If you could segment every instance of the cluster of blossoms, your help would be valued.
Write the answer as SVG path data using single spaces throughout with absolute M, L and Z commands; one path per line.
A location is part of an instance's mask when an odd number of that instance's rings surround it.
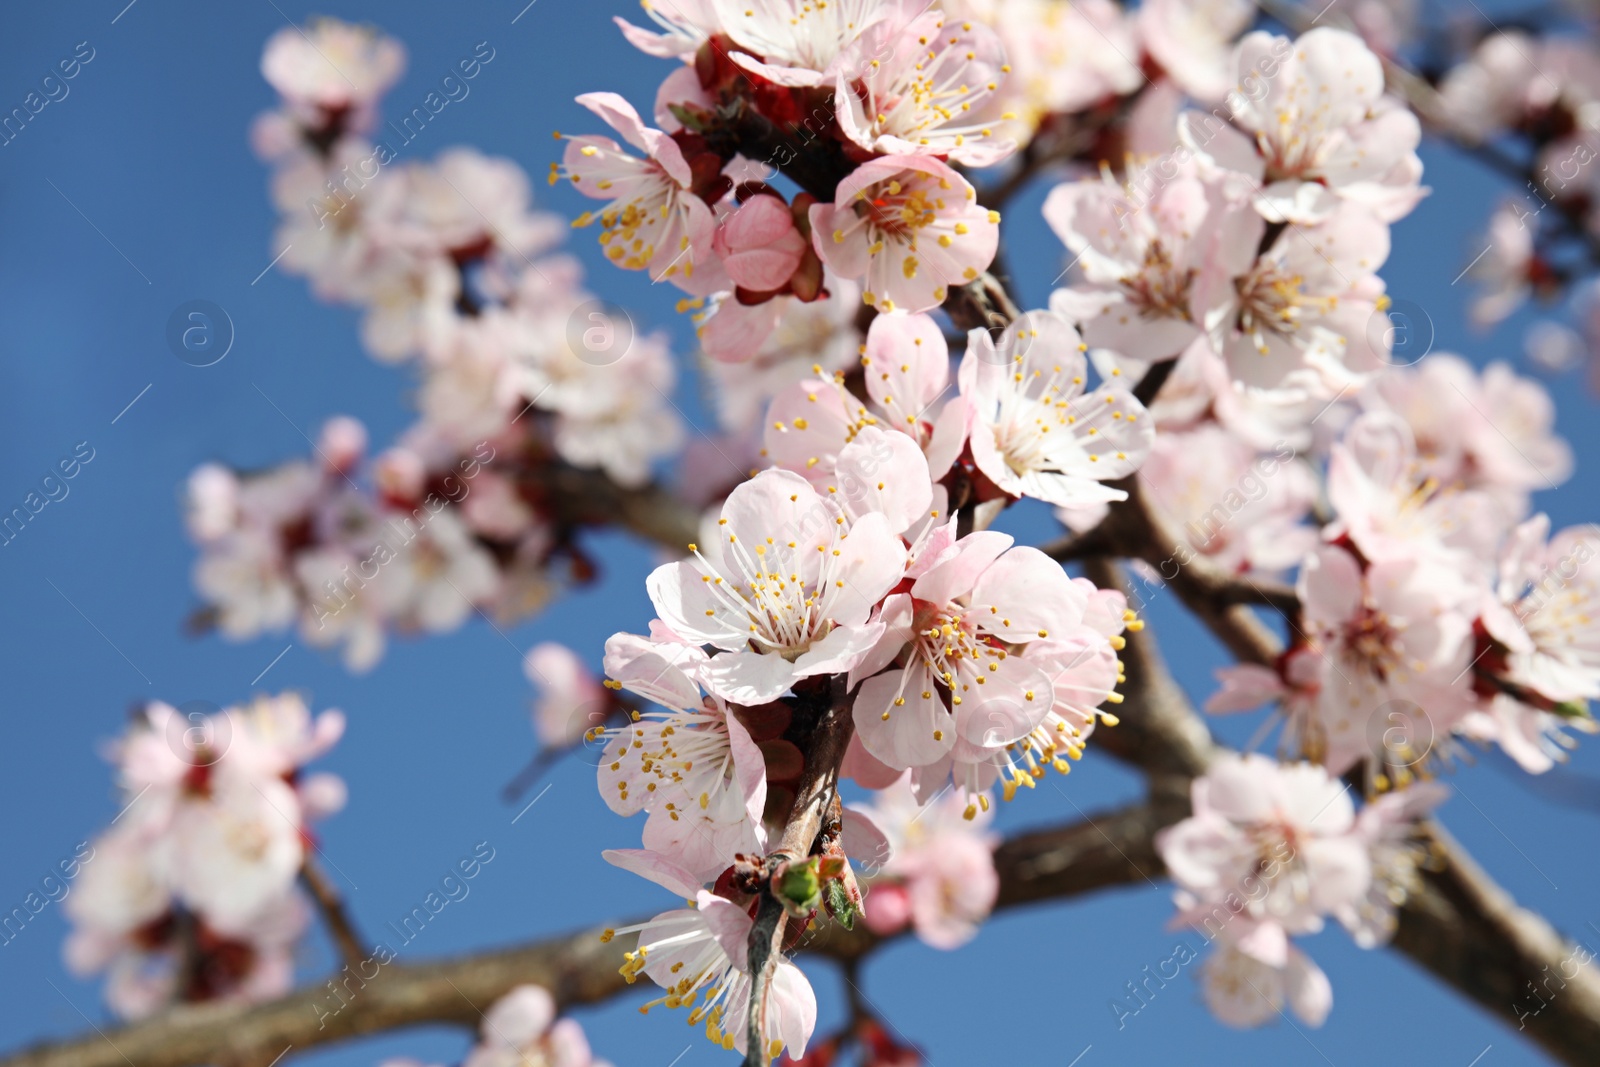
M 544 475 L 559 467 L 592 468 L 623 488 L 644 486 L 656 460 L 677 450 L 684 431 L 669 399 L 677 374 L 662 335 L 637 335 L 626 314 L 605 308 L 583 289 L 577 261 L 553 251 L 566 228 L 557 217 L 531 209 L 530 180 L 515 164 L 456 148 L 431 163 L 404 159 L 406 145 L 372 139 L 379 99 L 399 75 L 404 57 L 399 44 L 370 30 L 327 20 L 274 35 L 262 59 L 263 74 L 283 98 L 281 107 L 258 118 L 252 140 L 274 170 L 271 190 L 283 218 L 277 239 L 283 269 L 307 276 L 318 296 L 364 308 L 363 339 L 375 356 L 416 366 L 421 420 L 373 463 L 372 486 L 356 486 L 366 433 L 346 419 L 330 423 L 313 461 L 243 475 L 210 464 L 191 479 L 191 529 L 204 550 L 196 583 L 224 634 L 239 639 L 295 624 L 313 645 L 341 644 L 351 667 L 365 670 L 380 657 L 387 629 L 451 630 L 475 608 L 514 618 L 542 606 L 564 559 L 581 580 L 593 569 L 573 547 Z M 494 59 L 482 45 L 452 82 L 463 87 Z
M 93 841 L 93 862 L 85 865 L 65 908 L 75 928 L 65 947 L 66 962 L 76 974 L 108 972 L 107 1001 L 124 1017 L 144 1017 L 171 1003 L 217 999 L 255 1001 L 277 997 L 292 987 L 295 945 L 308 926 L 311 909 L 295 884 L 314 841 L 311 823 L 344 807 L 344 781 L 330 773 L 302 774 L 303 766 L 328 751 L 344 733 L 345 717 L 335 710 L 313 717 L 300 697 L 291 693 L 212 713 L 183 711 L 157 701 L 144 707 L 111 751 L 124 807 L 110 827 Z
M 1534 483 L 1566 477 L 1571 463 L 1565 444 L 1550 433 L 1551 407 L 1540 387 L 1491 365 L 1480 377 L 1462 362 L 1440 354 L 1416 369 L 1392 371 L 1374 383 L 1327 456 L 1326 494 L 1334 516 L 1300 564 L 1298 591 L 1303 610 L 1298 637 L 1273 669 L 1244 664 L 1220 671 L 1225 686 L 1210 703 L 1211 711 L 1241 711 L 1271 700 L 1281 704 L 1286 748 L 1339 774 L 1361 765 L 1380 790 L 1447 762 L 1461 737 L 1497 744 L 1529 772 L 1547 771 L 1570 743 L 1565 726 L 1593 732 L 1587 701 L 1600 696 L 1600 586 L 1589 563 L 1600 550 L 1600 528 L 1574 527 L 1551 536 L 1548 517 L 1528 514 Z
M 541 986 L 524 984 L 511 989 L 484 1013 L 479 1040 L 460 1062 L 460 1067 L 610 1067 L 609 1063 L 593 1055 L 581 1026 L 572 1019 L 558 1018 L 554 998 Z M 419 1061 L 408 1058 L 386 1060 L 379 1067 L 426 1067 Z
M 1594 382 L 1600 349 L 1600 319 L 1595 318 L 1600 281 L 1595 278 L 1594 239 L 1600 232 L 1595 161 L 1600 154 L 1600 49 L 1595 46 L 1591 16 L 1574 12 L 1574 20 L 1536 18 L 1516 29 L 1484 31 L 1465 40 L 1466 50 L 1439 78 L 1439 104 L 1456 137 L 1473 150 L 1494 152 L 1506 149 L 1525 162 L 1526 180 L 1504 198 L 1486 225 L 1481 252 L 1468 266 L 1481 288 L 1472 312 L 1480 325 L 1493 326 L 1510 316 L 1534 296 L 1549 304 L 1566 293 L 1570 296 L 1561 318 L 1541 318 L 1526 330 L 1525 348 L 1530 359 L 1553 374 L 1587 362 Z
M 1332 1008 L 1332 989 L 1327 977 L 1289 938 L 1319 932 L 1328 916 L 1336 918 L 1364 948 L 1387 942 L 1394 929 L 1396 909 L 1414 889 L 1427 853 L 1413 837 L 1415 821 L 1444 799 L 1445 788 L 1433 783 L 1385 795 L 1356 811 L 1347 787 L 1314 763 L 1280 763 L 1259 755 L 1221 757 L 1192 787 L 1193 816 L 1157 834 L 1156 845 L 1176 884 L 1177 923 L 1197 930 L 1217 948 L 1201 969 L 1205 1001 L 1218 1018 L 1234 1027 L 1255 1027 L 1274 1019 L 1287 1006 L 1302 1021 L 1318 1027 Z
M 1385 91 L 1384 62 L 1406 30 L 1382 0 L 1353 6 L 1358 32 L 1247 33 L 1256 9 L 1236 0 L 1054 3 L 1043 0 L 662 0 L 645 5 L 657 29 L 618 23 L 630 44 L 673 63 L 647 119 L 615 92 L 577 98 L 612 133 L 565 135 L 549 178 L 593 202 L 572 224 L 595 233 L 607 261 L 683 292 L 725 439 L 705 445 L 738 463 L 684 461 L 682 496 L 704 512 L 696 542 L 647 577 L 655 618 L 606 642 L 603 681 L 559 644 L 529 651 L 535 731 L 545 748 L 595 747 L 602 800 L 624 818 L 642 814 L 641 846 L 604 855 L 688 904 L 604 937 L 638 935 L 622 969 L 723 1047 L 746 1050 L 758 978 L 765 992 L 757 1057 L 825 1065 L 851 1043 L 873 1064 L 917 1061 L 867 1020 L 815 1042 L 816 997 L 786 955 L 762 978 L 750 940 L 763 904 L 782 899 L 785 952 L 817 921 L 854 922 L 950 949 L 972 938 L 998 900 L 991 803 L 1069 769 L 1122 698 L 1124 635 L 1142 626 L 1122 592 L 1070 576 L 1054 558 L 988 526 L 1020 499 L 1040 500 L 1086 541 L 1127 506 L 1174 542 L 1171 559 L 1138 561 L 1157 582 L 1194 563 L 1237 583 L 1295 579 L 1289 646 L 1274 663 L 1224 668 L 1211 712 L 1279 705 L 1278 757 L 1224 755 L 1193 787 L 1194 814 L 1156 842 L 1178 888 L 1178 921 L 1220 943 L 1203 971 L 1206 1002 L 1226 1023 L 1257 1026 L 1287 1008 L 1314 1025 L 1331 1009 L 1331 984 L 1291 941 L 1336 918 L 1364 947 L 1384 943 L 1427 861 L 1417 823 L 1444 798 L 1433 777 L 1468 743 L 1496 744 L 1531 773 L 1552 767 L 1600 694 L 1600 528 L 1551 529 L 1531 497 L 1570 475 L 1546 391 L 1499 363 L 1482 370 L 1445 353 L 1401 367 L 1382 278 L 1392 227 L 1424 197 L 1417 116 Z M 475 611 L 517 619 L 552 596 L 558 561 L 580 580 L 592 571 L 550 472 L 597 468 L 615 486 L 640 487 L 683 435 L 666 409 L 675 371 L 663 342 L 633 334 L 589 297 L 516 167 L 460 150 L 423 165 L 372 139 L 378 98 L 400 73 L 400 46 L 371 32 L 329 22 L 273 38 L 262 68 L 285 102 L 255 128 L 284 216 L 282 261 L 327 298 L 362 306 L 368 347 L 419 370 L 422 422 L 372 460 L 359 423 L 329 421 L 310 460 L 251 475 L 208 464 L 190 478 L 188 515 L 209 622 L 237 639 L 291 626 L 361 670 L 377 662 L 390 631 L 449 631 Z M 1515 128 L 1555 155 L 1585 150 L 1596 121 L 1587 54 L 1549 53 L 1569 83 L 1553 87 L 1488 44 L 1442 83 L 1442 100 L 1483 136 Z M 1001 223 L 972 172 L 1031 163 L 1060 142 L 1094 165 L 1049 191 L 1042 214 L 1073 259 L 1044 309 L 993 311 Z M 222 912 L 161 869 L 152 903 L 76 958 L 164 959 L 159 996 L 124 981 L 123 1004 L 171 997 L 175 914 L 257 963 L 211 991 L 250 993 L 284 977 L 285 918 Z M 556 1022 L 548 993 L 524 986 L 494 1008 L 467 1067 L 502 1058 L 574 1067 L 593 1062 L 576 1026 Z M 1552 275 L 1537 235 L 1502 218 L 1506 246 L 1486 264 L 1485 319 L 1502 316 Z M 847 807 L 833 792 L 807 855 L 787 854 L 824 720 L 844 729 L 836 776 L 873 795 Z M 171 808 L 221 797 L 218 773 L 182 774 Z M 306 812 L 313 782 L 277 771 Z

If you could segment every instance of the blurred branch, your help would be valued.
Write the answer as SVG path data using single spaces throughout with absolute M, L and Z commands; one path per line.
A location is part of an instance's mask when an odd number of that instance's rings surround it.
M 1146 500 L 1136 475 L 1114 484 L 1128 493 L 1127 500 L 1111 505 L 1106 518 L 1091 531 L 1044 546 L 1042 550 L 1058 560 L 1081 560 L 1101 556 L 1141 559 L 1153 568 L 1184 604 L 1241 661 L 1272 666 L 1282 651 L 1282 644 L 1247 605 L 1260 604 L 1274 607 L 1293 623 L 1299 613 L 1299 599 L 1293 590 L 1276 582 L 1264 582 L 1220 570 L 1165 525 Z
M 570 526 L 618 525 L 643 538 L 654 541 L 680 554 L 697 536 L 699 517 L 698 510 L 665 488 L 653 484 L 638 488 L 620 487 L 601 471 L 578 468 L 555 461 L 518 471 L 518 479 L 538 493 L 555 522 Z
M 369 953 L 344 907 L 344 902 L 335 887 L 308 854 L 301 868 L 301 878 L 311 895 L 344 964 L 358 969 L 368 957 Z
M 520 983 L 546 986 L 563 1009 L 608 1000 L 628 988 L 619 974 L 626 938 L 602 944 L 596 928 L 512 948 L 425 964 L 388 964 L 369 980 L 306 988 L 267 1004 L 209 1003 L 177 1007 L 149 1020 L 23 1051 L 0 1062 L 0 1067 L 178 1067 L 220 1062 L 228 1067 L 265 1067 L 283 1053 L 416 1025 L 444 1023 L 476 1028 L 489 1005 Z M 1600 973 L 1542 918 L 1516 905 L 1442 830 L 1434 829 L 1439 862 L 1401 910 L 1394 946 L 1506 1022 L 1525 1026 L 1529 1037 L 1567 1064 L 1590 1064 L 1600 1043 Z M 1121 726 L 1097 731 L 1094 743 L 1149 771 L 1153 793 L 1142 801 L 1063 826 L 1011 836 L 994 853 L 1000 883 L 997 910 L 1063 900 L 1118 886 L 1153 884 L 1165 871 L 1152 841 L 1157 831 L 1188 815 L 1187 780 L 1216 752 L 1200 720 L 1162 666 L 1147 633 L 1132 634 L 1125 652 L 1130 683 Z M 847 961 L 861 958 L 888 941 L 858 924 L 853 930 L 823 922 L 801 939 L 800 950 Z M 1528 1002 L 1530 985 L 1546 995 L 1543 1010 L 1520 1019 L 1518 1004 Z

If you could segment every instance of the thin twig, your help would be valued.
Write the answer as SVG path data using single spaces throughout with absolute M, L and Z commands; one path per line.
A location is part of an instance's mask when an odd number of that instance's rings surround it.
M 328 878 L 308 854 L 299 873 L 312 897 L 345 966 L 359 970 L 370 954 L 345 909 L 343 900 Z

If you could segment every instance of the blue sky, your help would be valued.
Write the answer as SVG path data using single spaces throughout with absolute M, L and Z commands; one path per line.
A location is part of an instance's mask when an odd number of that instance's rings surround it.
M 350 715 L 349 733 L 324 765 L 349 780 L 351 804 L 322 828 L 359 924 L 374 933 L 422 897 L 446 868 L 487 840 L 497 858 L 400 958 L 414 960 L 526 939 L 664 905 L 661 893 L 602 864 L 596 842 L 628 847 L 638 835 L 599 804 L 589 767 L 560 767 L 541 802 L 515 823 L 496 793 L 532 750 L 520 654 L 538 640 L 559 637 L 593 659 L 613 629 L 642 629 L 650 614 L 642 583 L 651 554 L 621 537 L 597 538 L 605 579 L 504 635 L 478 621 L 445 638 L 397 642 L 371 676 L 352 678 L 334 659 L 282 637 L 241 644 L 185 636 L 182 621 L 195 606 L 177 500 L 186 473 L 209 458 L 251 468 L 299 456 L 327 416 L 355 414 L 382 444 L 409 423 L 411 380 L 362 353 L 353 312 L 316 303 L 301 280 L 274 271 L 266 174 L 246 145 L 248 122 L 273 101 L 256 68 L 263 41 L 286 22 L 321 13 L 377 23 L 406 43 L 411 63 L 391 102 L 418 100 L 482 40 L 497 59 L 405 152 L 424 158 L 459 143 L 513 158 L 537 177 L 555 156 L 550 131 L 594 128 L 572 96 L 598 88 L 623 92 L 645 110 L 668 66 L 629 49 L 608 21 L 635 4 L 588 0 L 350 3 L 311 8 L 278 0 L 220 5 L 191 0 L 73 0 L 12 10 L 0 47 L 0 111 L 19 104 L 43 76 L 87 41 L 94 58 L 0 155 L 0 510 L 10 510 L 82 441 L 94 458 L 0 556 L 5 735 L 0 745 L 0 904 L 7 910 L 118 809 L 97 745 L 118 732 L 131 704 L 153 698 L 229 705 L 260 689 L 295 688 Z M 998 917 L 967 950 L 947 955 L 905 941 L 866 965 L 865 995 L 937 1065 L 990 1062 L 1023 1051 L 1089 1067 L 1181 1056 L 1185 1062 L 1353 1063 L 1372 1059 L 1497 1067 L 1545 1062 L 1528 1045 L 1392 952 L 1360 952 L 1337 930 L 1305 943 L 1333 981 L 1336 1008 L 1324 1029 L 1233 1032 L 1210 1020 L 1189 977 L 1180 977 L 1120 1031 L 1109 1003 L 1142 968 L 1172 955 L 1167 887 L 1146 886 Z M 1493 755 L 1456 774 L 1442 820 L 1510 890 L 1568 932 L 1600 945 L 1594 840 L 1600 755 L 1592 744 L 1544 782 L 1531 782 Z M 1435 148 L 1424 154 L 1434 195 L 1396 229 L 1386 279 L 1431 320 L 1436 348 L 1519 363 L 1523 315 L 1487 336 L 1468 330 L 1460 271 L 1483 246 L 1476 232 L 1500 187 L 1489 173 Z M 104 1016 L 96 983 L 75 981 L 59 963 L 65 919 L 53 906 L 0 951 L 0 1048 L 77 1033 Z M 628 1000 L 579 1013 L 600 1053 L 623 1067 L 728 1061 L 667 1012 L 640 1018 Z M 1060 821 L 1137 796 L 1138 781 L 1107 758 L 1089 758 L 1058 789 L 1039 788 L 1001 812 L 1002 831 Z M 1574 377 L 1554 383 L 1563 430 L 1581 458 L 1577 478 L 1537 501 L 1560 525 L 1595 519 L 1593 398 Z M 1062 257 L 1036 214 L 1045 189 L 1035 186 L 1010 207 L 1007 233 L 1027 304 L 1041 306 Z M 164 336 L 173 309 L 198 298 L 223 306 L 236 328 L 233 348 L 220 363 L 200 369 L 173 358 Z M 589 240 L 573 246 L 591 270 L 591 288 L 687 345 L 689 332 L 669 293 L 605 266 Z M 399 1053 L 453 1063 L 467 1045 L 460 1032 L 430 1028 L 316 1052 L 306 1063 L 356 1067 Z M 1161 602 L 1152 615 L 1181 679 L 1202 698 L 1220 654 L 1208 637 Z M 844 1005 L 830 967 L 812 962 L 826 1029 Z M 543 206 L 568 216 L 580 211 L 575 194 L 538 185 Z M 332 958 L 319 938 L 303 960 L 308 981 Z M 1243 744 L 1255 720 L 1223 724 L 1226 739 Z M 1037 511 L 1014 519 L 1016 528 L 1047 535 Z M 689 380 L 681 388 L 688 411 L 701 411 Z

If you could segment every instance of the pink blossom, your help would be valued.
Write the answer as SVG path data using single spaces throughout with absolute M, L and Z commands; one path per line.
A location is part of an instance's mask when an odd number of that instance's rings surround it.
M 1324 533 L 1330 540 L 1346 535 L 1370 561 L 1406 557 L 1419 552 L 1442 555 L 1465 565 L 1472 559 L 1491 558 L 1509 516 L 1504 507 L 1485 491 L 1462 488 L 1458 479 L 1444 482 L 1419 459 L 1411 428 L 1396 415 L 1380 410 L 1361 415 L 1348 426 L 1342 440 L 1332 448 L 1327 479 L 1327 493 L 1337 517 Z M 1461 394 L 1444 390 L 1436 401 L 1445 406 Z M 1447 471 L 1451 460 L 1443 455 L 1438 461 Z M 1452 437 L 1463 429 L 1459 425 L 1450 431 Z
M 1333 1007 L 1331 984 L 1316 963 L 1291 943 L 1281 928 L 1272 923 L 1251 923 L 1241 919 L 1219 941 L 1218 948 L 1201 969 L 1202 990 L 1207 1006 L 1222 1023 L 1239 1028 L 1255 1028 L 1277 1019 L 1286 1005 L 1305 1025 L 1320 1027 Z
M 615 93 L 588 93 L 576 100 L 603 119 L 646 158 L 630 155 L 612 139 L 594 134 L 568 139 L 564 165 L 565 176 L 585 195 L 610 202 L 598 215 L 586 212 L 573 222 L 579 227 L 601 222 L 600 240 L 610 260 L 627 270 L 647 269 L 653 281 L 667 280 L 689 292 L 703 295 L 722 287 L 718 281 L 725 278 L 711 243 L 716 225 L 710 207 L 690 189 L 694 177 L 679 145 L 663 131 L 644 126 L 633 106 Z
M 1296 565 L 1317 542 L 1316 530 L 1304 523 L 1316 499 L 1317 489 L 1310 470 L 1283 443 L 1272 453 L 1260 452 L 1215 423 L 1206 423 L 1189 432 L 1159 433 L 1139 477 L 1149 503 L 1197 551 L 1228 572 L 1282 572 Z
M 768 470 L 735 488 L 724 504 L 714 539 L 703 551 L 692 545 L 693 559 L 656 568 L 646 585 L 663 623 L 686 638 L 721 649 L 703 669 L 708 689 L 738 703 L 755 704 L 776 698 L 804 677 L 847 671 L 856 665 L 883 633 L 881 623 L 870 621 L 871 611 L 904 574 L 906 551 L 895 535 L 907 519 L 890 517 L 921 514 L 930 491 L 925 472 L 910 467 L 885 469 L 873 482 L 864 482 L 856 520 L 849 523 L 839 504 L 824 499 L 806 479 L 785 470 Z M 921 462 L 914 449 L 908 460 Z
M 513 988 L 491 1006 L 484 1017 L 479 1041 L 462 1061 L 462 1067 L 609 1067 L 608 1063 L 593 1056 L 581 1026 L 572 1019 L 557 1019 L 555 1002 L 548 991 L 538 985 L 521 985 Z
M 753 921 L 745 908 L 704 890 L 695 876 L 664 857 L 649 852 L 609 850 L 603 854 L 609 862 L 655 882 L 692 903 L 690 908 L 666 912 L 639 926 L 607 930 L 602 938 L 608 941 L 617 934 L 638 933 L 638 949 L 625 953 L 624 976 L 631 985 L 642 972 L 669 993 L 646 1004 L 641 1011 L 665 1004 L 668 1008 L 689 1007 L 687 1020 L 692 1027 L 705 1023 L 706 1036 L 726 1049 L 746 1049 L 752 982 L 749 971 L 748 940 Z M 786 958 L 781 958 L 770 982 L 765 1008 L 766 1036 L 771 1056 L 785 1047 L 795 1059 L 802 1055 L 815 1027 L 817 1007 L 814 993 L 801 970 Z
M 80 974 L 110 971 L 107 999 L 121 1015 L 145 1016 L 175 999 L 263 1000 L 283 994 L 292 984 L 294 946 L 309 922 L 309 909 L 296 888 L 311 821 L 340 809 L 345 801 L 345 784 L 332 774 L 304 774 L 303 765 L 329 750 L 343 732 L 343 716 L 332 710 L 314 719 L 299 697 L 290 694 L 211 714 L 192 709 L 187 715 L 159 702 L 148 705 L 112 751 L 125 801 L 116 822 L 94 842 L 94 862 L 85 864 L 75 892 L 65 905 L 76 929 L 65 947 L 68 964 Z M 196 952 L 211 981 L 201 986 L 177 982 L 186 952 Z M 192 917 L 195 942 L 186 949 L 173 917 Z
M 1571 476 L 1573 461 L 1570 445 L 1554 433 L 1555 406 L 1546 388 L 1537 381 L 1517 375 L 1505 362 L 1492 362 L 1480 372 L 1458 356 L 1436 351 L 1414 367 L 1398 368 L 1374 379 L 1365 398 L 1369 406 L 1387 408 L 1405 420 L 1414 440 L 1418 471 L 1441 485 L 1481 491 L 1494 498 L 1508 518 L 1525 514 L 1531 492 L 1553 488 Z
M 1142 405 L 1127 390 L 1108 387 L 1084 394 L 1087 364 L 1079 334 L 1056 313 L 1034 311 L 1008 325 L 998 344 L 986 330 L 973 330 L 959 372 L 962 400 L 969 409 L 969 438 L 974 463 L 995 485 L 1012 496 L 1030 496 L 1063 506 L 1122 500 L 1127 494 L 1103 484 L 1135 472 L 1149 453 L 1155 430 Z
M 882 608 L 879 623 L 887 628 L 880 642 L 855 669 L 854 677 L 865 677 L 854 705 L 855 726 L 867 751 L 889 766 L 903 769 L 934 763 L 946 756 L 960 739 L 982 747 L 1004 746 L 1027 736 L 1051 711 L 1054 693 L 1052 662 L 1017 654 L 1017 647 L 1068 632 L 1082 622 L 1088 598 L 1049 557 L 996 531 L 970 534 L 937 555 L 907 592 L 891 595 Z
M 931 157 L 902 155 L 877 158 L 864 163 L 839 183 L 833 204 L 815 204 L 810 209 L 813 244 L 824 263 L 843 278 L 864 279 L 863 301 L 883 312 L 925 312 L 943 303 L 950 287 L 974 280 L 991 264 L 997 247 L 999 214 L 977 205 L 974 187 L 948 166 Z
M 1154 0 L 1138 7 L 1135 18 L 1141 41 L 1151 56 L 1187 94 L 1203 104 L 1219 103 L 1233 86 L 1233 55 L 1235 38 L 1251 24 L 1256 13 L 1253 6 L 1243 0 Z
M 312 21 L 306 28 L 283 27 L 268 40 L 261 62 L 261 74 L 287 101 L 302 121 L 310 122 L 351 111 L 355 120 L 350 125 L 360 130 L 369 123 L 377 101 L 401 75 L 407 58 L 403 45 L 371 28 L 325 18 Z
M 1016 148 L 1012 141 L 997 138 L 991 119 L 1014 119 L 1010 114 L 992 115 L 991 100 L 1009 71 L 1000 38 L 983 22 L 954 20 L 944 11 L 906 9 L 876 20 L 849 48 L 835 84 L 835 99 L 843 103 L 837 117 L 844 135 L 865 150 L 888 155 L 937 155 L 968 166 L 983 167 L 1001 162 Z
M 765 0 L 757 5 L 740 0 L 710 0 L 721 30 L 729 36 L 736 48 L 729 55 L 734 63 L 776 85 L 792 87 L 831 85 L 837 74 L 849 70 L 852 59 L 849 47 L 879 20 L 903 20 L 926 7 L 918 0 L 840 0 L 821 5 L 805 0 Z
M 1318 26 L 1293 41 L 1257 30 L 1241 40 L 1235 56 L 1236 86 L 1227 96 L 1233 122 L 1253 138 L 1259 160 L 1248 164 L 1235 152 L 1231 131 L 1221 131 L 1220 144 L 1201 146 L 1201 152 L 1265 184 L 1256 203 L 1273 220 L 1312 223 L 1326 220 L 1340 199 L 1359 206 L 1388 223 L 1406 215 L 1425 192 L 1419 185 L 1422 168 L 1415 151 L 1422 133 L 1416 116 L 1392 98 L 1385 97 L 1382 64 L 1359 37 L 1342 30 Z
M 965 439 L 965 408 L 942 403 L 949 381 L 949 351 L 940 328 L 928 315 L 877 315 L 870 326 L 860 359 L 867 397 L 865 404 L 845 388 L 843 371 L 793 383 L 778 394 L 768 412 L 764 434 L 765 454 L 774 463 L 803 475 L 820 487 L 837 480 L 839 460 L 844 448 L 870 428 L 906 436 L 925 452 L 930 478 L 942 478 L 960 452 Z M 879 460 L 888 458 L 878 452 L 899 447 L 899 441 L 889 440 L 873 450 Z
M 542 745 L 557 747 L 576 743 L 595 726 L 603 724 L 610 706 L 607 692 L 572 650 L 556 642 L 544 642 L 529 649 L 523 660 L 524 674 L 540 692 L 533 714 L 535 731 Z
M 908 772 L 862 808 L 888 836 L 892 857 L 875 875 L 866 896 L 866 922 L 878 933 L 889 934 L 909 923 L 922 941 L 936 948 L 953 949 L 971 939 L 992 908 L 1000 885 L 992 860 L 993 840 L 985 830 L 989 821 L 988 812 L 977 818 L 964 817 L 965 799 L 953 794 L 925 805 L 918 803 Z
M 597 776 L 602 799 L 619 815 L 649 812 L 642 838 L 647 849 L 668 857 L 703 881 L 715 878 L 740 852 L 759 852 L 766 840 L 761 820 L 767 793 L 764 757 L 745 728 L 722 700 L 701 698 L 698 681 L 706 663 L 703 652 L 659 628 L 653 641 L 621 633 L 607 641 L 607 670 L 617 676 L 614 684 L 662 704 L 667 711 L 635 713 L 631 722 L 620 727 L 593 726 L 586 737 L 606 742 Z
M 1254 255 L 1266 232 L 1266 221 L 1254 212 L 1233 210 L 1219 226 L 1216 242 L 1218 261 L 1199 279 L 1193 300 L 1202 308 L 1211 347 L 1225 358 L 1234 379 L 1266 389 L 1281 385 L 1292 372 L 1305 366 L 1319 373 L 1336 389 L 1381 366 L 1388 354 L 1389 337 L 1371 325 L 1384 299 L 1384 282 L 1375 274 L 1388 257 L 1390 246 L 1388 227 L 1361 206 L 1336 201 L 1315 225 L 1290 224 L 1260 256 Z
M 1600 531 L 1592 526 L 1567 528 L 1549 540 L 1549 518 L 1540 513 L 1514 529 L 1502 551 L 1494 591 L 1486 596 L 1481 620 L 1489 638 L 1475 665 L 1488 702 L 1462 724 L 1465 734 L 1497 743 L 1529 773 L 1542 773 L 1567 758 L 1564 750 L 1573 743 L 1562 731 L 1567 725 L 1585 732 L 1596 732 L 1586 704 L 1600 697 L 1600 590 L 1594 561 L 1600 554 Z
M 1448 561 L 1435 554 L 1398 555 L 1363 567 L 1347 551 L 1332 545 L 1319 548 L 1304 564 L 1298 585 L 1309 648 L 1305 665 L 1315 676 L 1299 687 L 1310 697 L 1297 710 L 1304 716 L 1291 724 L 1297 733 L 1300 752 L 1338 774 L 1380 753 L 1408 768 L 1423 759 L 1430 745 L 1443 741 L 1474 703 L 1468 678 L 1473 589 Z
M 1346 787 L 1320 766 L 1308 763 L 1282 764 L 1261 755 L 1224 754 L 1191 787 L 1194 815 L 1158 833 L 1155 844 L 1176 884 L 1190 896 L 1180 918 L 1200 927 L 1215 905 L 1229 904 L 1221 913 L 1224 919 L 1239 911 L 1232 903 L 1242 897 L 1248 918 L 1277 925 L 1289 933 L 1314 933 L 1322 928 L 1324 916 L 1365 897 L 1372 877 L 1366 842 L 1355 832 L 1355 811 Z
M 691 56 L 719 26 L 713 0 L 651 0 L 643 9 L 663 32 L 657 33 L 638 27 L 619 17 L 613 18 L 628 42 L 647 54 L 663 58 Z
M 722 260 L 728 275 L 737 286 L 754 293 L 764 293 L 785 288 L 807 249 L 806 240 L 796 228 L 790 208 L 779 196 L 757 195 L 748 199 L 723 222 L 714 234 L 713 247 Z
M 990 112 L 1014 112 L 1019 119 L 1005 131 L 1017 137 L 1029 135 L 1048 114 L 1079 112 L 1101 101 L 1131 93 L 1145 82 L 1138 65 L 1138 43 L 1131 16 L 1111 0 L 1089 0 L 1063 5 L 1050 0 L 949 0 L 941 5 L 951 18 L 986 22 L 1001 38 L 1010 70 L 997 87 L 997 99 Z
M 1043 209 L 1045 219 L 1076 259 L 1086 283 L 1056 292 L 1050 308 L 1079 324 L 1090 347 L 1111 349 L 1126 361 L 1131 380 L 1136 382 L 1151 363 L 1177 355 L 1201 335 L 1203 309 L 1191 300 L 1195 276 L 1208 265 L 1213 220 L 1209 194 L 1192 166 L 1180 167 L 1169 179 L 1160 168 L 1171 164 L 1171 156 L 1156 162 L 1131 162 L 1124 180 L 1118 181 L 1108 169 L 1099 180 L 1087 179 L 1059 185 L 1047 196 Z

